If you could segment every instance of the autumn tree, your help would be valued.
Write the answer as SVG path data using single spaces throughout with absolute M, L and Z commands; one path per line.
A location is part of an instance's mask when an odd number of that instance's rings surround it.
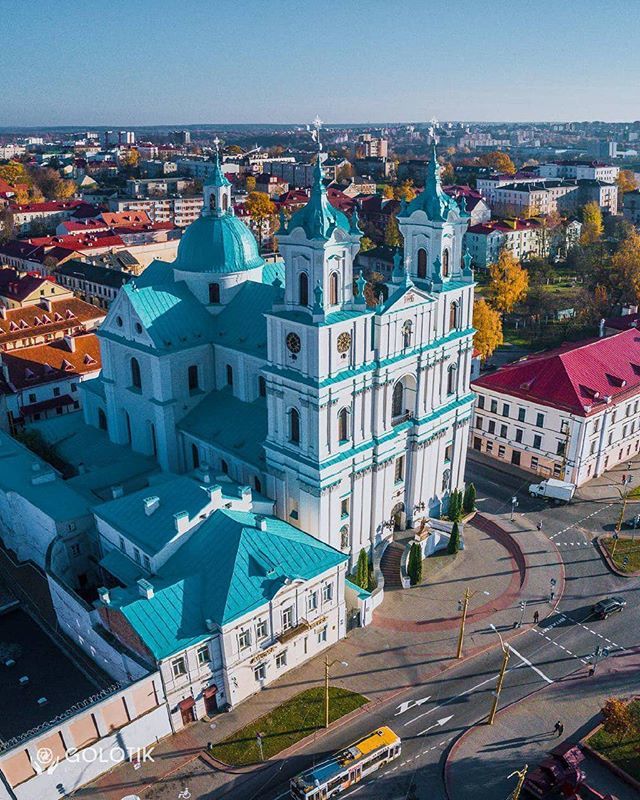
M 483 299 L 479 299 L 474 302 L 473 317 L 473 325 L 476 330 L 473 341 L 474 347 L 479 353 L 482 361 L 486 361 L 493 353 L 497 347 L 504 343 L 501 317 L 499 312 L 494 309 Z
M 637 301 L 640 297 L 640 234 L 632 226 L 611 259 L 610 276 L 611 283 L 619 290 L 618 300 L 622 302 Z
M 387 246 L 392 247 L 401 247 L 403 244 L 396 217 L 393 213 L 392 215 L 390 215 L 385 228 L 384 241 Z
M 453 165 L 449 162 L 443 165 L 440 176 L 442 184 L 446 185 L 450 185 L 455 183 L 455 173 Z
M 337 170 L 336 175 L 336 180 L 339 182 L 347 182 L 353 177 L 354 173 L 353 167 L 351 163 L 346 163 Z
M 603 726 L 605 731 L 609 734 L 616 737 L 620 742 L 634 727 L 634 718 L 629 704 L 617 698 L 609 698 L 605 703 L 601 711 L 603 718 Z
M 360 240 L 360 252 L 365 252 L 372 249 L 376 246 L 372 239 L 367 236 L 363 236 Z
M 226 149 L 227 154 L 232 155 L 242 155 L 243 153 L 243 148 L 237 145 L 229 145 Z
M 252 175 L 248 175 L 245 182 L 246 191 L 249 193 L 256 191 L 256 178 Z
M 396 200 L 405 200 L 405 202 L 409 202 L 414 199 L 417 193 L 412 180 L 410 179 L 406 179 L 394 188 L 393 195 Z
M 502 313 L 510 313 L 518 302 L 526 297 L 529 285 L 529 277 L 527 272 L 513 255 L 506 249 L 502 249 L 497 262 L 490 265 L 489 270 L 490 279 L 489 288 L 489 297 L 494 308 Z
M 31 178 L 25 167 L 21 162 L 11 161 L 8 163 L 0 166 L 0 179 L 13 186 L 17 184 L 25 184 L 29 185 L 32 183 Z
M 517 171 L 514 163 L 509 155 L 502 151 L 496 150 L 482 155 L 479 159 L 479 163 L 483 166 L 489 167 L 497 172 L 509 174 L 513 174 Z
M 600 207 L 596 201 L 592 201 L 584 205 L 582 212 L 582 227 L 580 241 L 581 245 L 589 245 L 597 243 L 601 238 L 604 230 L 602 214 Z
M 267 221 L 271 226 L 275 218 L 276 208 L 274 204 L 266 193 L 254 191 L 249 193 L 245 202 L 245 206 L 256 228 L 260 247 L 262 246 L 263 230 Z
M 73 197 L 76 191 L 76 187 L 75 183 L 71 180 L 61 180 L 57 187 L 55 195 L 55 199 L 61 200 L 65 200 Z
M 392 199 L 394 196 L 394 189 L 391 185 L 387 184 L 385 184 L 382 190 L 382 194 L 384 199 Z
M 139 151 L 135 148 L 128 148 L 122 155 L 120 158 L 120 161 L 123 167 L 127 169 L 132 170 L 138 167 L 140 159 Z
M 620 170 L 619 174 L 616 181 L 618 186 L 619 198 L 627 192 L 636 190 L 638 188 L 634 174 L 631 170 Z

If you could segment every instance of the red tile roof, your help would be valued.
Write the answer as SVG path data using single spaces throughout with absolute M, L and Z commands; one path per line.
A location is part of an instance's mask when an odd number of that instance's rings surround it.
M 17 390 L 92 372 L 101 369 L 100 350 L 97 337 L 93 332 L 73 337 L 75 352 L 71 351 L 64 339 L 48 343 L 2 353 L 2 363 L 8 367 L 9 381 Z
M 27 339 L 31 337 L 48 335 L 79 328 L 85 325 L 91 328 L 104 319 L 106 315 L 105 311 L 76 297 L 55 299 L 53 296 L 50 300 L 51 310 L 47 310 L 45 305 L 32 305 L 4 310 L 4 317 L 0 317 L 0 347 L 7 343 Z
M 541 228 L 543 223 L 540 219 L 534 218 L 517 218 L 512 225 L 503 220 L 491 220 L 487 222 L 469 226 L 467 233 L 488 234 L 495 232 L 509 233 L 518 230 L 532 230 Z M 547 222 L 547 227 L 553 227 L 555 226 Z
M 10 204 L 10 210 L 14 213 L 39 213 L 72 210 L 83 203 L 79 200 L 71 200 L 69 201 L 53 201 L 37 203 L 17 204 Z
M 476 391 L 486 389 L 584 416 L 599 412 L 609 404 L 616 404 L 640 393 L 640 331 L 631 329 L 612 336 L 580 343 L 570 343 L 552 351 L 528 357 L 475 380 L 471 384 Z
M 77 251 L 83 251 L 89 249 L 115 247 L 124 247 L 124 241 L 119 237 L 108 230 L 104 232 L 99 232 L 73 235 L 51 236 L 37 237 L 29 239 L 28 242 L 34 245 L 46 246 L 55 246 Z
M 128 226 L 136 224 L 149 224 L 151 221 L 146 211 L 124 211 L 120 212 L 103 212 L 100 217 L 109 227 L 124 226 Z

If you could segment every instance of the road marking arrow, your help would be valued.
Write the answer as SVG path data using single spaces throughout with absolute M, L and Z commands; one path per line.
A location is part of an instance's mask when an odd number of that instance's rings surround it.
M 418 707 L 425 703 L 429 700 L 431 696 L 429 696 L 416 700 L 411 700 L 404 702 L 397 707 L 397 710 L 394 716 L 398 716 L 402 714 L 411 708 Z
M 429 731 L 437 727 L 441 727 L 453 718 L 454 714 L 446 717 L 437 720 L 437 722 L 427 728 L 416 735 L 421 736 L 425 734 Z

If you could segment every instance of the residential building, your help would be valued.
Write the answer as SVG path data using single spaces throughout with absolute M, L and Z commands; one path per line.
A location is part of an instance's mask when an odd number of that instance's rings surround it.
M 617 214 L 618 190 L 617 184 L 606 183 L 600 180 L 582 179 L 558 179 L 533 182 L 517 182 L 495 187 L 487 197 L 494 214 L 501 216 L 531 216 L 555 214 L 568 215 L 576 213 L 579 208 L 589 202 L 596 201 L 604 213 Z
M 94 330 L 106 316 L 99 308 L 74 297 L 69 291 L 68 296 L 56 299 L 51 297 L 42 297 L 36 305 L 32 304 L 11 308 L 0 306 L 0 351 L 9 351 L 37 344 L 43 344 L 68 336 L 72 336 Z
M 43 277 L 28 273 L 22 273 L 13 268 L 5 267 L 0 270 L 0 307 L 11 309 L 37 305 L 46 300 L 68 299 L 72 296 L 68 290 L 56 283 L 55 279 L 48 277 Z
M 615 183 L 620 171 L 620 167 L 598 161 L 575 161 L 566 160 L 540 164 L 535 168 L 535 172 L 544 179 L 551 179 L 564 178 L 580 180 L 598 180 L 607 183 Z
M 215 162 L 207 158 L 192 158 L 179 158 L 175 161 L 178 170 L 181 174 L 188 175 L 193 178 L 202 182 L 206 181 L 215 171 Z M 224 173 L 229 177 L 238 175 L 240 171 L 240 165 L 232 161 L 225 161 L 223 164 Z
M 470 215 L 470 226 L 488 222 L 491 218 L 491 208 L 480 192 L 466 185 L 453 185 L 444 187 L 444 191 L 450 196 L 457 200 L 460 205 L 464 203 L 466 210 Z
M 477 395 L 471 443 L 473 448 L 503 462 L 510 463 L 543 477 L 556 477 L 580 485 L 609 469 L 636 456 L 640 449 L 640 338 L 635 327 L 611 336 L 580 343 L 572 343 L 551 351 L 527 357 L 473 381 L 472 386 Z
M 289 188 L 289 184 L 275 175 L 268 173 L 262 173 L 256 176 L 256 190 L 267 194 L 273 199 L 277 199 L 281 195 L 287 192 Z
M 633 190 L 635 191 L 626 192 L 623 196 L 623 215 L 625 220 L 636 226 L 640 226 L 640 190 Z
M 369 133 L 365 133 L 358 136 L 356 147 L 356 158 L 387 158 L 388 154 L 388 142 L 386 138 L 376 137 Z
M 354 160 L 354 165 L 357 175 L 375 179 L 385 179 L 391 176 L 393 169 L 393 162 L 385 157 L 375 157 L 371 156 Z
M 35 203 L 17 204 L 13 203 L 9 205 L 13 220 L 14 228 L 18 234 L 24 235 L 30 232 L 35 223 L 42 225 L 47 229 L 54 230 L 56 225 L 61 221 L 72 217 L 76 209 L 84 204 L 82 200 L 69 200 L 67 201 L 52 201 Z
M 19 425 L 74 411 L 80 408 L 81 398 L 78 388 L 81 381 L 98 377 L 101 366 L 100 348 L 95 333 L 84 333 L 36 345 L 0 352 L 0 427 L 12 431 Z
M 72 259 L 57 269 L 56 274 L 56 279 L 60 285 L 72 291 L 79 297 L 85 301 L 106 310 L 115 298 L 122 287 L 133 278 L 133 273 L 90 263 L 76 259 Z
M 177 227 L 184 228 L 197 219 L 202 208 L 202 195 L 185 196 L 142 198 L 131 198 L 111 197 L 108 201 L 109 210 L 116 212 L 131 211 L 146 211 L 152 223 L 161 222 L 170 222 Z

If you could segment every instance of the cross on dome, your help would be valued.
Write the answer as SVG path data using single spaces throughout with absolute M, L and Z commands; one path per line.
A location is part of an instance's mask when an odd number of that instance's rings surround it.
M 220 142 L 221 140 L 216 135 L 213 140 L 213 143 L 217 154 L 219 154 L 219 148 Z

